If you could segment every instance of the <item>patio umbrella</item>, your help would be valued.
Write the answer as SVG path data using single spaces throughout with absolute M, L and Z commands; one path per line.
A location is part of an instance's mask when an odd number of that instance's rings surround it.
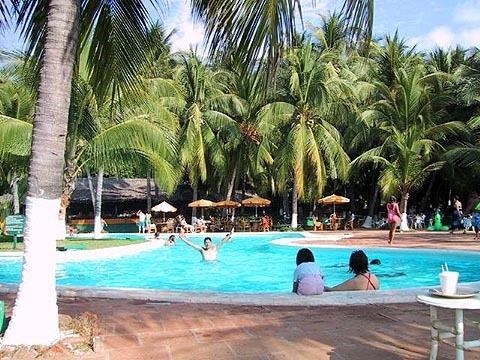
M 333 204 L 333 213 L 335 213 L 335 204 L 342 204 L 349 203 L 350 201 L 350 199 L 339 195 L 333 194 L 331 195 L 330 195 L 318 200 L 318 203 L 323 204 Z
M 163 212 L 163 220 L 165 223 L 165 213 L 170 212 L 176 212 L 177 210 L 177 208 L 176 208 L 167 202 L 165 201 L 161 202 L 163 203 L 158 204 L 151 208 L 152 211 L 157 212 Z
M 212 201 L 205 199 L 199 199 L 188 204 L 188 207 L 199 207 L 203 208 L 208 207 L 214 207 L 216 203 Z
M 259 197 L 251 197 L 253 198 L 249 198 L 242 200 L 242 205 L 245 206 L 250 207 L 255 206 L 255 215 L 257 218 L 257 207 L 262 207 L 269 206 L 271 202 L 270 200 Z
M 199 199 L 188 204 L 188 207 L 197 207 L 202 208 L 201 213 L 202 218 L 204 216 L 203 209 L 207 207 L 214 207 L 216 203 L 212 201 L 205 199 Z
M 233 221 L 235 214 L 235 208 L 242 206 L 240 205 L 242 204 L 235 201 L 229 200 L 224 200 L 215 203 L 215 207 L 218 208 L 229 209 L 233 209 L 231 213 L 232 217 L 231 215 L 232 221 Z M 228 215 L 228 211 L 227 209 L 227 213 Z
M 242 206 L 240 205 L 242 204 L 235 201 L 228 200 L 225 200 L 217 202 L 215 204 L 216 209 L 217 208 L 236 208 Z

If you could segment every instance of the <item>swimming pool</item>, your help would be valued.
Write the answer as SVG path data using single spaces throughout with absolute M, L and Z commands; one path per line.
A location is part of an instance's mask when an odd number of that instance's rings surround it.
M 236 234 L 233 242 L 224 244 L 216 262 L 203 262 L 199 253 L 181 242 L 177 246 L 154 249 L 133 255 L 101 260 L 69 261 L 57 264 L 57 284 L 72 286 L 134 288 L 169 290 L 189 290 L 213 292 L 238 292 L 253 293 L 276 292 L 290 292 L 296 256 L 299 247 L 282 246 L 270 244 L 273 239 L 289 237 L 303 237 L 297 233 L 246 235 Z M 460 251 L 418 250 L 383 248 L 369 248 L 365 250 L 370 260 L 376 258 L 381 259 L 381 265 L 371 266 L 371 270 L 379 277 L 383 289 L 395 289 L 438 285 L 438 273 L 443 263 L 447 262 L 451 270 L 460 271 L 460 282 L 471 282 L 479 280 L 480 254 Z M 348 261 L 352 248 L 323 248 L 312 248 L 316 261 L 324 271 L 326 286 L 332 286 L 350 277 L 348 270 Z M 0 263 L 0 282 L 15 283 L 20 282 L 21 260 L 4 257 Z M 190 236 L 196 244 L 202 244 L 203 236 Z M 209 234 L 215 244 L 224 234 Z

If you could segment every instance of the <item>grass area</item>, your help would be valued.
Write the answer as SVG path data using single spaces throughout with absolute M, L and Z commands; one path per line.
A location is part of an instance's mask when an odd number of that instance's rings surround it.
M 142 243 L 148 240 L 106 239 L 102 240 L 88 239 L 68 239 L 70 240 L 57 241 L 56 245 L 57 247 L 74 246 L 85 246 L 85 250 L 89 250 L 123 246 Z M 17 248 L 13 250 L 13 237 L 0 235 L 0 252 L 23 252 L 23 237 L 18 237 Z

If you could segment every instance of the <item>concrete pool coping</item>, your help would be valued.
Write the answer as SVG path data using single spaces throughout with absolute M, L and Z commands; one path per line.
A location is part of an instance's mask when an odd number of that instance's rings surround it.
M 406 303 L 416 302 L 416 296 L 427 292 L 430 287 L 411 288 L 395 290 L 331 292 L 315 296 L 300 296 L 290 293 L 264 293 L 258 294 L 185 291 L 174 291 L 147 289 L 119 288 L 100 288 L 57 286 L 58 296 L 73 297 L 123 299 L 135 299 L 156 302 L 206 303 L 219 304 L 246 305 L 284 305 L 293 306 L 328 305 L 352 305 Z M 469 234 L 461 236 L 457 235 L 452 236 L 433 232 L 410 232 L 397 234 L 398 248 L 405 248 L 424 249 L 433 248 L 441 250 L 471 251 L 476 252 L 480 251 L 480 243 L 469 240 Z M 289 238 L 295 246 L 335 246 L 356 248 L 387 247 L 385 239 L 386 231 L 366 230 L 354 231 L 354 236 L 330 239 L 326 239 L 318 234 L 311 232 L 301 232 L 305 237 L 301 239 L 295 238 Z M 108 257 L 122 256 L 163 246 L 163 242 L 155 240 L 140 244 L 118 247 L 113 255 L 111 248 L 105 249 L 58 252 L 57 261 L 93 259 L 105 257 L 108 252 Z M 0 293 L 17 293 L 18 284 L 0 283 Z M 460 285 L 480 289 L 480 282 L 460 283 Z M 9 253 L 0 253 L 1 256 Z

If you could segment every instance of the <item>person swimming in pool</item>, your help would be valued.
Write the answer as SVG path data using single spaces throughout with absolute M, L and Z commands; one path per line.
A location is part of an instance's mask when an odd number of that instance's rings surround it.
M 232 236 L 234 231 L 233 227 L 232 229 L 220 242 L 215 245 L 214 246 L 210 237 L 205 237 L 204 242 L 204 247 L 199 246 L 193 243 L 187 239 L 184 229 L 180 230 L 179 238 L 188 245 L 200 252 L 204 261 L 213 261 L 217 259 L 217 254 L 221 247 L 225 242 L 231 241 Z

